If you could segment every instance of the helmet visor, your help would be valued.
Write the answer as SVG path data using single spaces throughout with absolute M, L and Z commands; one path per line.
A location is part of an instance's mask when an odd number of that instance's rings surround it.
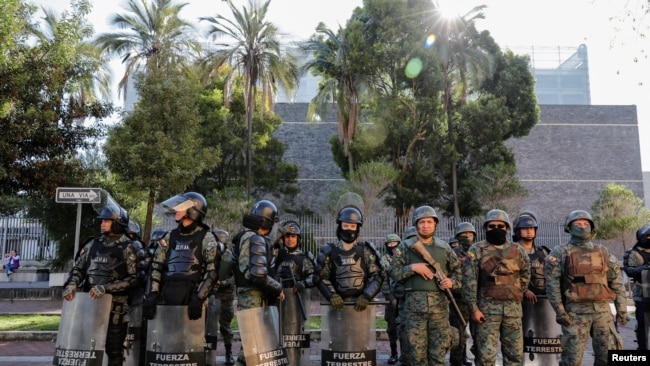
M 184 211 L 195 206 L 194 201 L 190 200 L 183 195 L 177 195 L 173 197 L 168 199 L 161 204 L 166 209 L 171 212 Z
M 121 212 L 121 207 L 112 197 L 106 190 L 102 189 L 100 193 L 100 202 L 92 204 L 93 209 L 99 214 L 98 218 L 107 219 L 119 219 Z M 110 215 L 107 214 L 110 213 Z

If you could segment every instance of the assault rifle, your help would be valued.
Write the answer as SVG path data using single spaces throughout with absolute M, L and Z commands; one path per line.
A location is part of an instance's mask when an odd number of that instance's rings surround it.
M 424 247 L 424 244 L 418 240 L 413 244 L 410 248 L 424 260 L 428 265 L 432 267 L 434 275 L 439 285 L 441 281 L 447 277 L 440 267 L 440 266 L 431 255 Z M 443 290 L 448 298 L 452 304 L 464 329 L 466 325 L 466 321 L 463 317 L 457 304 L 449 288 Z

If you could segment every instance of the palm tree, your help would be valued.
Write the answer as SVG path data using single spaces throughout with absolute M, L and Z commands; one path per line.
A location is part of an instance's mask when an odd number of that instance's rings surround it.
M 53 50 L 56 43 L 65 44 L 67 48 L 74 48 L 73 53 L 78 56 L 85 67 L 72 75 L 66 91 L 69 95 L 82 103 L 93 102 L 100 98 L 110 101 L 110 71 L 108 61 L 102 57 L 99 48 L 86 40 L 93 35 L 93 28 L 85 20 L 86 13 L 82 10 L 73 12 L 69 17 L 65 15 L 58 17 L 53 10 L 42 7 L 44 24 L 43 30 L 37 27 L 31 28 L 31 34 L 36 37 L 37 45 L 45 46 L 44 49 Z M 71 33 L 69 29 L 71 25 L 79 26 L 78 31 Z
M 247 197 L 250 197 L 252 168 L 252 121 L 259 85 L 262 90 L 262 104 L 272 110 L 272 99 L 277 90 L 278 83 L 288 93 L 294 90 L 298 84 L 299 76 L 295 58 L 288 53 L 281 52 L 278 29 L 275 25 L 265 20 L 270 0 L 262 4 L 254 0 L 248 0 L 248 7 L 244 6 L 241 11 L 235 7 L 231 0 L 227 0 L 232 13 L 234 20 L 218 15 L 214 17 L 201 17 L 200 20 L 209 22 L 208 37 L 216 40 L 220 38 L 226 38 L 226 42 L 215 42 L 216 49 L 210 52 L 207 58 L 212 65 L 219 66 L 225 63 L 231 66 L 226 77 L 227 85 L 225 93 L 228 98 L 229 84 L 235 80 L 234 75 L 242 75 L 244 79 L 244 92 L 246 107 L 246 116 L 248 136 L 247 143 Z M 264 107 L 260 111 L 260 118 L 264 118 Z
M 325 78 L 320 85 L 317 95 L 311 100 L 307 118 L 314 121 L 328 112 L 332 102 L 335 102 L 338 108 L 337 116 L 339 127 L 339 140 L 343 143 L 344 153 L 348 158 L 348 165 L 350 174 L 354 171 L 354 161 L 349 149 L 351 143 L 357 134 L 359 125 L 359 115 L 361 107 L 361 96 L 365 88 L 365 76 L 354 71 L 349 67 L 350 63 L 349 57 L 350 47 L 345 40 L 343 29 L 339 27 L 338 33 L 334 32 L 321 22 L 316 29 L 317 34 L 301 44 L 301 49 L 313 55 L 303 66 L 303 70 L 320 75 Z
M 125 8 L 129 12 L 125 14 L 114 14 L 110 20 L 111 24 L 122 30 L 117 32 L 105 33 L 98 36 L 95 42 L 103 52 L 121 57 L 126 67 L 125 72 L 118 85 L 125 99 L 129 80 L 134 73 L 147 68 L 148 62 L 163 63 L 174 65 L 181 64 L 190 55 L 198 53 L 201 45 L 190 35 L 194 29 L 192 25 L 179 17 L 179 13 L 188 3 L 177 4 L 172 0 L 129 0 Z
M 443 104 L 447 120 L 449 141 L 449 146 L 455 151 L 450 155 L 452 159 L 456 159 L 456 136 L 454 122 L 454 90 L 458 90 L 457 98 L 460 105 L 466 102 L 469 82 L 468 75 L 474 82 L 492 71 L 492 59 L 487 52 L 478 46 L 476 30 L 474 24 L 475 20 L 484 18 L 483 10 L 485 5 L 475 7 L 462 16 L 451 19 L 443 17 L 438 11 L 434 11 L 433 18 L 435 32 L 441 36 L 436 38 L 435 46 L 441 61 L 441 69 L 443 76 Z M 454 217 L 460 220 L 460 210 L 458 200 L 458 192 L 457 161 L 451 161 L 451 167 L 452 189 Z

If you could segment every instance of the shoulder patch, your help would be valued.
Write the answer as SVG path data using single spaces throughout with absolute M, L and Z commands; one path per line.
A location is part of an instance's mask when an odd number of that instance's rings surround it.
M 159 240 L 159 245 L 162 247 L 167 247 L 168 245 L 167 241 L 163 239 Z
M 399 247 L 398 247 L 393 250 L 393 254 L 395 257 L 399 257 L 403 254 L 403 250 Z
M 469 260 L 473 260 L 477 257 L 476 256 L 475 252 L 470 250 L 467 254 L 467 258 L 471 259 Z
M 545 257 L 545 261 L 550 264 L 554 266 L 558 264 L 560 262 L 560 258 L 559 258 L 554 255 L 549 255 Z

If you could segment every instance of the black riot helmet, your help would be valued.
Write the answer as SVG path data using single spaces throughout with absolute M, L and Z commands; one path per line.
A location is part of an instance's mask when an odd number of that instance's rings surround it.
M 526 228 L 535 228 L 535 238 L 537 233 L 538 225 L 536 218 L 533 214 L 527 212 L 523 212 L 525 213 L 520 214 L 516 220 L 514 224 L 513 233 L 513 241 L 519 241 L 521 238 L 520 234 L 519 229 Z
M 129 217 L 128 212 L 117 203 L 107 191 L 102 189 L 100 193 L 100 201 L 92 204 L 93 208 L 98 214 L 97 218 L 104 220 L 112 220 L 113 222 L 111 226 L 111 233 L 116 234 L 123 234 L 127 232 L 129 225 Z
M 195 192 L 187 192 L 175 196 L 163 202 L 162 206 L 174 212 L 179 211 L 187 210 L 186 217 L 196 222 L 202 222 L 208 210 L 207 202 L 204 196 Z
M 281 224 L 281 231 L 283 235 L 294 234 L 300 236 L 301 236 L 301 231 L 300 227 L 298 223 L 294 221 L 286 221 Z
M 251 230 L 266 229 L 271 229 L 273 225 L 277 220 L 277 207 L 271 202 L 267 200 L 260 200 L 254 204 L 249 214 L 244 216 L 243 225 Z

